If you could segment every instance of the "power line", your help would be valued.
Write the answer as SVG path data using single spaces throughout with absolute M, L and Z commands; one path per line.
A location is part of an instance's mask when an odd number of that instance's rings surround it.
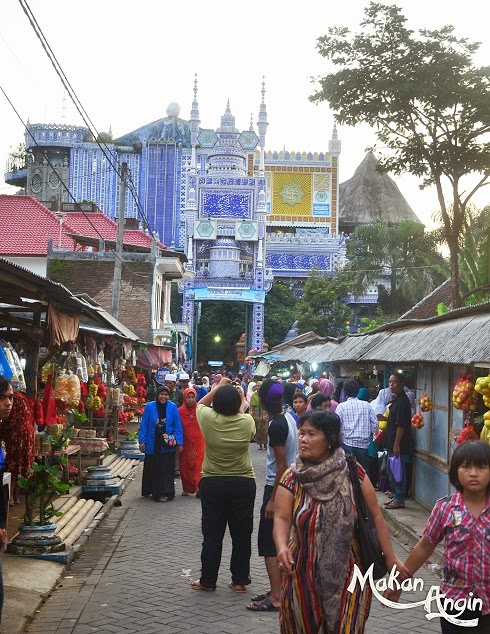
M 113 161 L 113 157 L 106 143 L 101 144 L 99 137 L 99 133 L 82 104 L 75 91 L 71 85 L 49 44 L 33 13 L 26 0 L 18 0 L 21 6 L 55 71 L 83 120 L 85 124 L 93 134 L 96 143 L 103 153 L 111 167 L 115 170 L 120 179 L 122 180 L 122 174 L 120 166 Z M 140 204 L 135 187 L 129 189 L 144 222 L 151 234 L 153 231 L 147 216 Z

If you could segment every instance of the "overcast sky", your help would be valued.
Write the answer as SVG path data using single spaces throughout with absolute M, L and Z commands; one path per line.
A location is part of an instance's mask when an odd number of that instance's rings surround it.
M 181 106 L 181 118 L 189 118 L 193 94 L 194 73 L 198 76 L 199 88 L 198 97 L 202 127 L 217 128 L 229 98 L 238 129 L 248 129 L 251 115 L 256 123 L 260 103 L 262 75 L 265 75 L 269 127 L 266 139 L 266 150 L 326 151 L 333 126 L 333 117 L 326 103 L 316 106 L 307 99 L 313 91 L 311 77 L 326 74 L 326 63 L 316 50 L 316 41 L 331 26 L 347 26 L 356 31 L 363 16 L 364 0 L 345 0 L 336 3 L 323 0 L 302 0 L 296 3 L 271 0 L 250 0 L 244 3 L 221 0 L 191 0 L 171 3 L 167 0 L 86 0 L 76 3 L 59 0 L 30 0 L 29 4 L 64 71 L 97 129 L 105 132 L 111 127 L 115 138 L 165 115 L 167 105 L 174 100 Z M 23 119 L 38 123 L 62 123 L 64 88 L 48 60 L 17 0 L 0 0 L 0 83 Z M 451 23 L 459 36 L 482 42 L 476 63 L 488 66 L 490 55 L 488 25 L 481 0 L 388 0 L 387 4 L 402 5 L 410 29 L 437 28 Z M 357 128 L 339 127 L 342 150 L 340 165 L 340 182 L 349 179 L 365 155 L 365 149 L 375 141 L 372 132 L 366 125 Z M 0 93 L 0 193 L 14 193 L 15 189 L 6 185 L 2 179 L 9 148 L 23 141 L 23 125 Z M 417 179 L 407 175 L 394 180 L 418 216 L 428 225 L 437 203 L 434 191 L 420 192 Z M 67 97 L 65 123 L 80 124 L 81 120 Z M 490 200 L 486 191 L 474 199 L 481 207 Z

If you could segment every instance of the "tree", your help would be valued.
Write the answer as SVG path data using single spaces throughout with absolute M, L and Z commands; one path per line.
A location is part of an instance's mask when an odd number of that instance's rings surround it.
M 486 138 L 490 129 L 490 67 L 476 68 L 472 59 L 480 44 L 455 38 L 453 26 L 445 26 L 438 30 L 421 29 L 417 36 L 405 26 L 406 20 L 399 7 L 371 2 L 365 10 L 365 17 L 361 24 L 362 32 L 352 35 L 347 28 L 332 27 L 317 43 L 318 52 L 340 69 L 320 79 L 320 88 L 309 98 L 316 102 L 327 101 L 334 112 L 337 123 L 353 126 L 365 121 L 374 127 L 377 139 L 388 152 L 380 158 L 380 169 L 397 174 L 408 172 L 421 178 L 421 188 L 435 186 L 450 254 L 453 307 L 460 306 L 458 257 L 460 249 L 459 237 L 463 229 L 469 203 L 476 191 L 489 182 L 490 170 L 490 145 Z M 446 186 L 453 211 L 450 215 L 445 197 Z
M 354 288 L 352 277 L 349 273 L 340 272 L 334 277 L 327 277 L 318 269 L 313 269 L 304 287 L 304 293 L 299 303 L 298 331 L 302 333 L 312 331 L 321 336 L 341 337 L 348 332 L 348 327 L 352 317 L 352 310 L 344 303 L 353 292 Z
M 270 348 L 282 342 L 296 319 L 296 307 L 299 301 L 292 290 L 287 285 L 280 282 L 273 283 L 271 290 L 266 295 L 264 314 L 264 337 Z
M 347 269 L 352 271 L 355 281 L 364 288 L 369 284 L 387 279 L 388 283 L 387 288 L 380 288 L 379 302 L 382 309 L 394 319 L 419 301 L 448 277 L 438 271 L 442 269 L 448 271 L 447 263 L 437 250 L 430 234 L 426 234 L 423 225 L 410 221 L 403 221 L 395 224 L 385 223 L 360 224 L 347 243 Z
M 490 294 L 490 205 L 480 212 L 476 212 L 467 224 L 460 253 L 460 265 L 462 282 L 463 298 L 467 303 L 476 303 L 488 301 Z

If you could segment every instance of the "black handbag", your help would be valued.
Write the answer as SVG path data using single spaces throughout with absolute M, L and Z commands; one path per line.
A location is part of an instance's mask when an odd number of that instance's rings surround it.
M 373 563 L 373 579 L 376 580 L 385 576 L 388 571 L 372 516 L 366 503 L 361 487 L 356 459 L 351 453 L 346 455 L 357 514 L 357 519 L 355 529 L 355 533 L 358 541 L 360 553 L 360 569 L 364 575 Z

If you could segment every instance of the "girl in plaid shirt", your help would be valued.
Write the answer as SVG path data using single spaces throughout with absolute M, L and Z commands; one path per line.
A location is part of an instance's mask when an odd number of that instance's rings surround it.
M 437 501 L 428 521 L 422 538 L 414 548 L 404 564 L 413 575 L 433 553 L 437 544 L 444 540 L 444 556 L 441 589 L 442 594 L 463 606 L 472 606 L 475 597 L 481 600 L 481 611 L 466 609 L 460 615 L 461 609 L 444 608 L 448 614 L 462 620 L 479 618 L 478 625 L 474 627 L 456 625 L 441 617 L 441 629 L 443 633 L 464 632 L 471 634 L 490 633 L 490 445 L 480 440 L 462 442 L 455 450 L 450 463 L 449 476 L 450 482 L 456 489 L 455 493 Z

